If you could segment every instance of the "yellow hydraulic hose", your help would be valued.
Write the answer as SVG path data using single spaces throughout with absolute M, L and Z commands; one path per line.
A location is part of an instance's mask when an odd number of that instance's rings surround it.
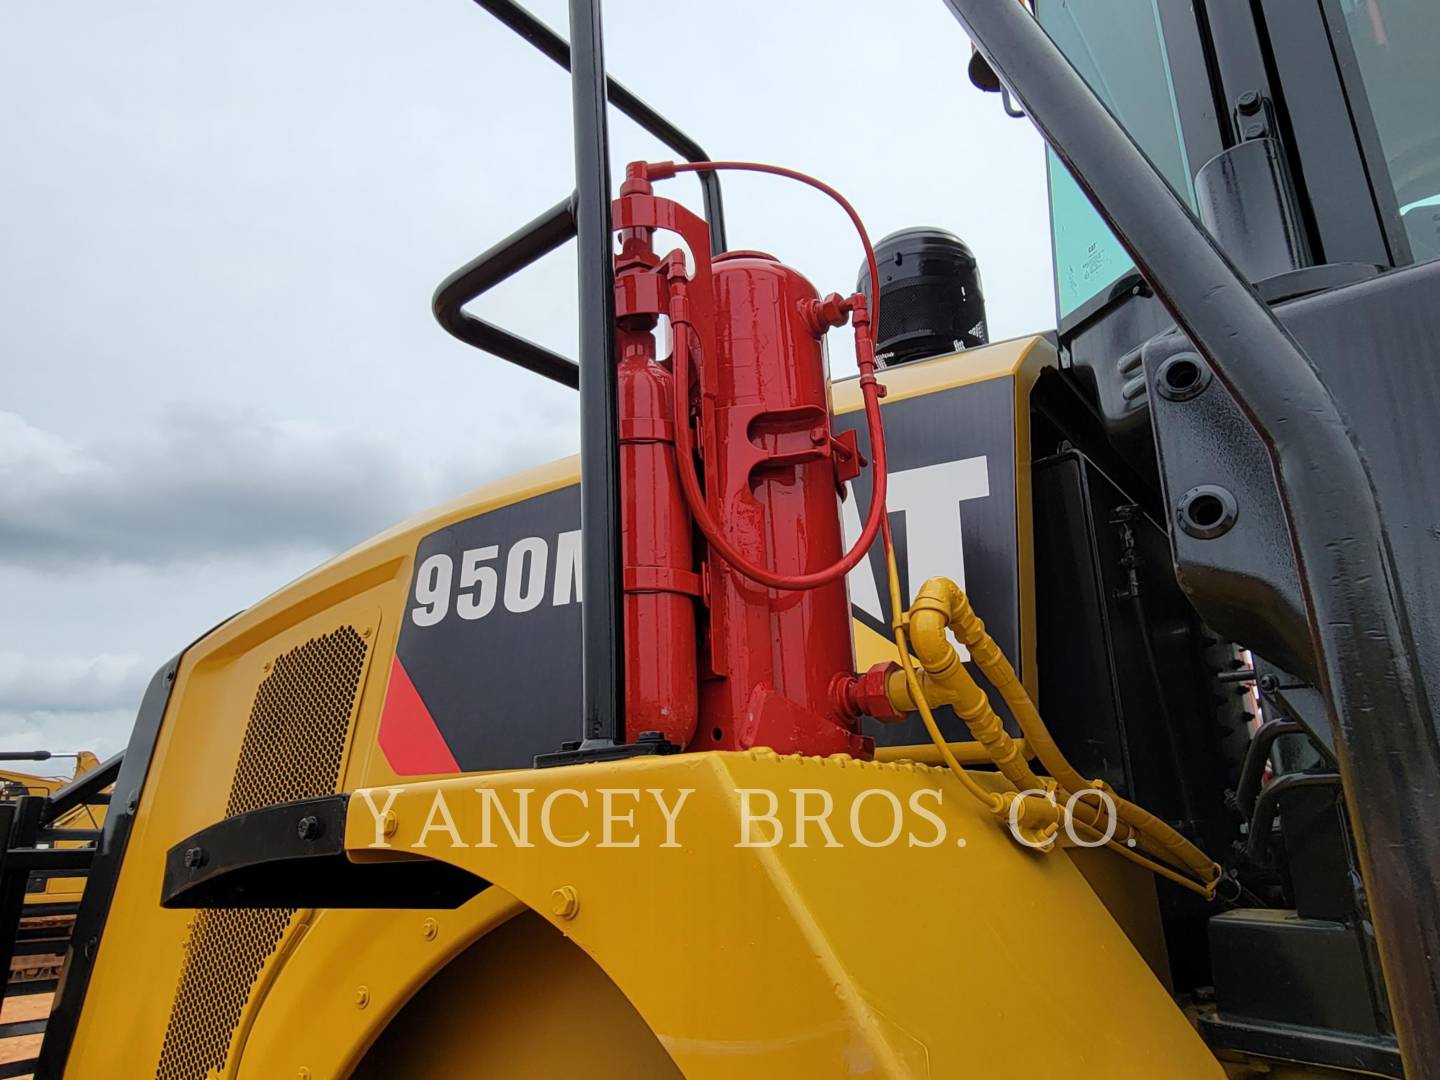
M 1112 798 L 1119 820 L 1135 831 L 1152 852 L 1190 872 L 1208 885 L 1219 880 L 1220 869 L 1207 855 L 1167 823 L 1135 804 L 1118 796 L 1097 780 L 1087 780 L 1078 773 L 1061 752 L 1012 666 L 986 630 L 962 589 L 945 579 L 933 579 L 949 584 L 950 616 L 949 625 L 1010 708 L 1035 755 L 1062 787 L 1072 792 L 1088 789 L 1103 790 Z
M 1023 785 L 1017 792 L 995 793 L 980 786 L 958 762 L 935 721 L 919 677 L 914 668 L 907 639 L 898 571 L 887 523 L 884 540 L 891 608 L 894 614 L 893 627 L 902 671 L 912 704 L 907 711 L 918 711 L 924 724 L 942 759 L 966 789 L 997 817 L 1013 821 L 1020 834 L 1038 847 L 1047 843 L 1059 832 L 1059 807 L 1046 797 L 1025 796 L 1018 793 L 1028 790 L 1049 790 L 1037 776 L 1034 784 Z M 996 718 L 995 724 L 1007 745 L 997 742 L 1012 768 L 1018 766 L 1031 776 L 1023 749 L 1015 745 Z M 985 723 L 982 716 L 977 722 L 983 727 Z M 981 743 L 989 750 L 992 744 Z
M 945 632 L 950 620 L 950 606 L 936 584 L 946 579 L 933 579 L 926 583 L 909 609 L 905 631 L 916 658 L 925 670 L 920 679 L 922 694 L 928 704 L 938 702 L 951 705 L 1000 771 L 1019 790 L 1048 790 L 1044 782 L 1030 767 L 1019 743 L 1008 734 L 985 694 L 969 675 L 959 655 L 949 642 Z M 906 685 L 895 690 L 910 690 L 907 679 Z
M 924 583 L 907 615 L 909 641 L 926 672 L 920 676 L 921 694 L 928 705 L 951 704 L 1001 773 L 1020 791 L 1055 791 L 1057 802 L 1086 787 L 1083 780 L 1069 788 L 1057 779 L 1042 779 L 1028 766 L 1021 748 L 1026 744 L 1009 736 L 984 691 L 975 682 L 946 636 L 955 594 L 964 595 L 949 579 L 935 578 Z M 887 680 L 887 695 L 900 711 L 913 710 L 914 695 L 898 669 Z M 1079 801 L 1073 806 L 1072 816 L 1100 832 L 1108 823 L 1108 815 L 1102 806 Z M 1119 837 L 1123 841 L 1133 840 L 1133 833 L 1126 827 Z
M 1153 873 L 1208 899 L 1213 898 L 1218 881 L 1206 884 L 1178 872 L 1160 861 L 1149 858 L 1112 839 L 1105 846 L 1128 860 L 1133 862 Z M 1104 834 L 1096 829 L 1077 820 L 1073 823 L 1078 832 L 1085 834 L 1087 840 L 1098 842 Z
M 944 763 L 937 749 L 932 745 L 877 746 L 874 751 L 874 760 L 881 762 L 909 761 L 932 765 Z M 991 765 L 991 758 L 983 746 L 976 741 L 968 740 L 961 742 L 951 741 L 947 744 L 952 754 L 962 766 Z M 1028 760 L 1034 758 L 1023 738 L 1016 741 Z
M 1007 659 L 986 631 L 961 588 L 945 578 L 933 578 L 922 586 L 911 609 L 894 620 L 901 667 L 885 680 L 886 697 L 901 712 L 917 711 L 946 763 L 974 793 L 976 787 L 949 751 L 931 713 L 931 702 L 951 704 L 1009 782 L 1020 791 L 1047 791 L 1059 797 L 1088 790 L 1102 792 L 1112 801 L 1118 821 L 1112 823 L 1102 802 L 1073 801 L 1073 823 L 1094 840 L 1112 831 L 1109 846 L 1124 857 L 1205 897 L 1212 896 L 1221 872 L 1212 860 L 1166 823 L 1116 795 L 1100 782 L 1088 782 L 1064 758 Z M 953 629 L 1012 710 L 1026 738 L 1024 744 L 1008 736 L 983 690 L 975 683 L 946 636 L 947 628 Z M 1058 809 L 1053 801 L 1023 796 L 1017 816 L 1028 838 L 1049 838 L 1058 830 Z M 892 611 L 901 612 L 899 580 L 892 552 L 886 549 Z M 1011 799 L 985 792 L 981 798 L 996 815 L 1008 812 Z M 1054 779 L 1040 778 L 1026 763 L 1026 743 Z M 1148 851 L 1190 873 L 1188 877 L 1131 849 L 1139 842 Z M 918 675 L 909 653 L 912 646 L 925 671 Z M 1052 811 L 1048 817 L 1036 804 L 1043 803 Z

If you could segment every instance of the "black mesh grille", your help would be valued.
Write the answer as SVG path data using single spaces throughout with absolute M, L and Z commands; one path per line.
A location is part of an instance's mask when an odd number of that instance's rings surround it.
M 972 328 L 965 320 L 974 321 L 974 311 L 963 288 L 957 288 L 952 280 L 922 278 L 911 284 L 886 287 L 882 295 L 880 318 L 879 341 L 889 343 L 898 338 L 922 334 L 949 347 L 955 341 L 963 340 Z
M 227 818 L 281 802 L 330 794 L 335 791 L 368 645 L 353 627 L 345 626 L 280 655 L 257 689 L 227 802 Z M 191 925 L 184 962 L 157 1070 L 157 1080 L 200 1080 L 225 1068 L 234 1032 L 260 971 L 274 952 L 294 916 L 293 909 L 217 909 L 199 911 Z

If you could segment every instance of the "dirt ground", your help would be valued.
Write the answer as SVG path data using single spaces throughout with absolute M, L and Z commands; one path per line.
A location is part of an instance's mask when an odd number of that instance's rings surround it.
M 54 994 L 49 992 L 18 997 L 7 997 L 0 1008 L 0 1023 L 5 1023 L 44 1018 L 50 1014 Z M 33 1057 L 38 1052 L 43 1036 L 37 1034 L 0 1040 L 0 1063 L 8 1063 Z

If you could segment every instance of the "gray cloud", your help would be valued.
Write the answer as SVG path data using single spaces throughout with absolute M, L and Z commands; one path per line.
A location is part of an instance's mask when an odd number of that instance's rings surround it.
M 0 652 L 0 709 L 16 712 L 46 711 L 51 712 L 106 710 L 136 705 L 149 674 L 138 656 L 101 653 L 93 656 L 60 656 L 36 657 L 13 651 Z
M 0 708 L 0 750 L 48 750 L 54 753 L 73 753 L 82 750 L 92 751 L 103 759 L 126 747 L 139 700 L 135 706 L 110 710 L 34 711 L 17 711 Z M 63 761 L 30 765 L 16 762 L 12 769 L 46 775 L 69 775 L 71 762 Z
M 543 414 L 483 439 L 504 448 L 486 459 L 437 461 L 371 432 L 273 420 L 250 412 L 188 406 L 167 411 L 136 435 L 80 444 L 30 425 L 14 413 L 0 413 L 0 558 L 13 564 L 79 571 L 96 562 L 158 565 L 219 557 L 249 558 L 269 552 L 305 550 L 324 555 L 338 551 L 421 509 L 531 461 L 564 454 L 575 441 L 568 417 Z
M 0 651 L 0 749 L 62 752 L 88 749 L 104 756 L 124 747 L 149 673 L 137 655 L 98 654 L 94 656 L 37 656 Z
M 104 582 L 124 583 L 154 610 L 131 612 L 141 620 L 163 610 L 177 614 L 194 593 L 204 593 L 189 627 L 161 648 L 139 653 L 37 651 L 15 623 L 0 650 L 0 749 L 92 750 L 103 755 L 123 748 L 146 683 L 162 657 L 177 649 L 189 635 L 262 595 L 297 572 L 438 501 L 538 460 L 563 455 L 574 446 L 573 420 L 562 411 L 543 408 L 523 421 L 503 414 L 490 437 L 504 448 L 486 458 L 437 460 L 422 447 L 410 449 L 368 432 L 270 420 L 246 411 L 189 407 L 165 411 L 134 436 L 79 443 L 32 425 L 16 414 L 0 412 L 0 554 L 9 616 L 42 611 L 52 618 L 77 604 L 126 604 L 119 593 L 106 593 Z M 97 646 L 95 636 L 78 629 L 71 650 Z M 239 588 L 200 590 L 217 575 Z

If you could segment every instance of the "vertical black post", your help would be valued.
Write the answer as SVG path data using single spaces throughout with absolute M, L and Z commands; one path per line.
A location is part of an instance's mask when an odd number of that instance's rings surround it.
M 576 217 L 578 244 L 582 566 L 583 703 L 584 745 L 589 746 L 623 742 L 623 605 L 620 531 L 619 450 L 617 423 L 617 385 L 606 83 L 599 0 L 569 0 L 576 187 Z

